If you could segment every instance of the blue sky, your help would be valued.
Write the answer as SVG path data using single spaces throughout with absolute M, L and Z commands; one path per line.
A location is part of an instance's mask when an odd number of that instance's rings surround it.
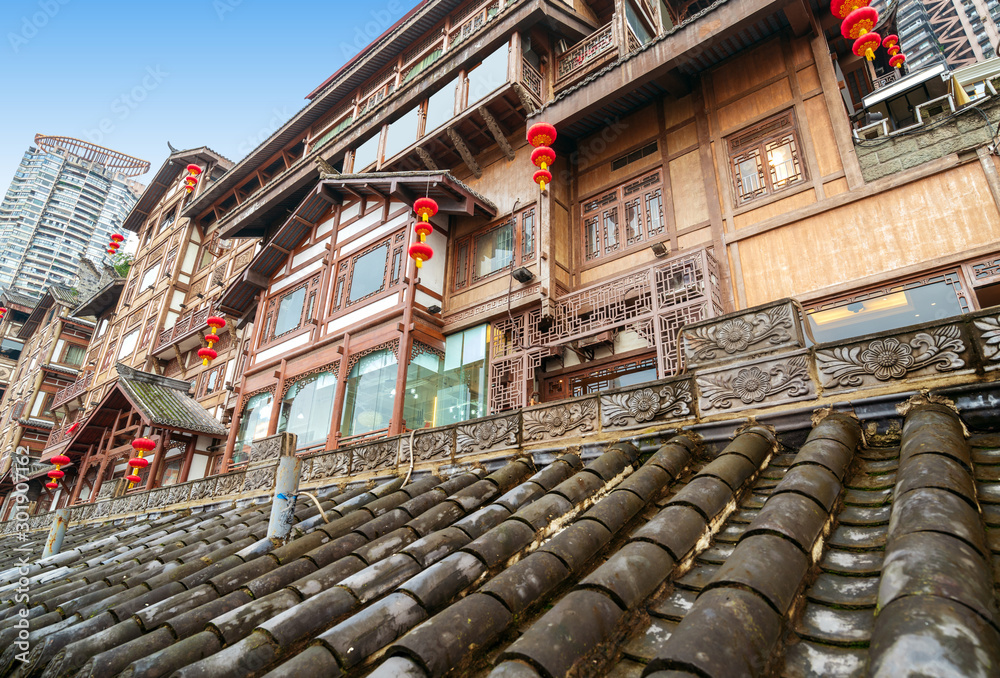
M 37 133 L 83 138 L 151 162 L 150 177 L 166 158 L 168 139 L 177 149 L 206 145 L 237 162 L 308 102 L 303 98 L 351 57 L 415 6 L 418 0 L 386 0 L 346 1 L 185 0 L 181 2 L 88 0 L 3 0 L 0 4 L 0 77 L 3 85 L 0 104 L 0 191 L 5 191 L 21 157 Z

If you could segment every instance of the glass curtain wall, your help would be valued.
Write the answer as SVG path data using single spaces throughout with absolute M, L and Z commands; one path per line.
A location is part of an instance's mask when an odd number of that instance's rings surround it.
M 271 411 L 272 393 L 262 393 L 251 397 L 247 400 L 240 422 L 240 426 L 232 458 L 232 464 L 239 464 L 245 462 L 249 459 L 249 446 L 253 440 L 266 436 Z
M 288 390 L 282 401 L 277 431 L 293 433 L 297 435 L 297 445 L 299 449 L 326 442 L 330 431 L 337 382 L 336 375 L 325 370 L 296 381 Z

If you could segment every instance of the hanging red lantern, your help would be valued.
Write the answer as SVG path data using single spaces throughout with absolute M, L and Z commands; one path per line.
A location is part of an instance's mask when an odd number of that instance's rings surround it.
M 226 326 L 226 321 L 223 317 L 217 316 L 211 316 L 207 318 L 206 323 L 211 327 L 216 330 L 220 329 Z
M 129 485 L 128 489 L 131 489 L 133 485 L 137 484 L 137 483 L 141 482 L 141 477 L 133 474 L 134 475 L 128 475 L 124 478 L 129 481 L 130 485 Z
M 887 49 L 887 52 L 890 56 L 894 56 L 900 53 L 900 48 L 897 44 Z
M 110 255 L 113 255 L 117 253 L 117 250 L 109 248 L 105 251 Z
M 438 212 L 439 207 L 436 201 L 428 197 L 418 198 L 414 203 L 414 211 L 418 216 L 422 222 L 428 222 L 431 217 L 435 216 Z
M 75 432 L 79 427 L 79 422 L 75 422 L 67 429 L 67 433 L 71 434 Z
M 848 15 L 856 9 L 870 5 L 868 0 L 831 0 L 831 13 L 841 20 L 845 19 Z
M 58 489 L 59 486 L 57 482 L 53 481 L 52 481 L 45 483 L 45 486 L 50 489 Z
M 186 168 L 190 175 L 195 176 L 200 175 L 203 171 L 201 167 L 195 164 L 189 164 Z
M 63 478 L 66 474 L 62 470 L 57 469 L 51 470 L 47 473 L 47 476 L 55 480 Z
M 870 7 L 861 7 L 851 12 L 844 20 L 842 24 L 842 35 L 845 39 L 854 40 L 871 31 L 878 22 L 879 16 L 876 10 Z
M 134 440 L 131 444 L 134 450 L 141 452 L 149 452 L 156 448 L 156 442 L 148 438 L 142 437 Z
M 110 236 L 111 241 L 113 242 L 120 243 L 124 242 L 125 238 L 122 234 L 115 233 Z
M 416 242 L 409 247 L 409 256 L 415 260 L 415 264 L 417 269 L 421 268 L 424 261 L 430 260 L 434 254 L 432 248 L 425 243 L 421 242 Z
M 198 350 L 197 355 L 201 357 L 203 362 L 203 366 L 208 364 L 209 361 L 217 358 L 218 356 L 217 352 L 212 348 L 205 347 Z
M 220 340 L 220 336 L 213 334 L 209 334 L 204 337 L 209 344 L 209 347 Z
M 855 55 L 859 56 L 864 56 L 868 61 L 872 61 L 881 42 L 881 38 L 877 33 L 869 32 L 855 40 L 852 50 Z
M 904 54 L 898 53 L 891 57 L 889 61 L 890 66 L 899 69 L 905 64 L 906 58 Z
M 4 307 L 0 307 L 0 321 L 2 321 L 2 320 L 5 315 L 8 309 Z
M 536 123 L 529 128 L 527 132 L 527 139 L 530 144 L 535 147 L 544 146 L 550 146 L 557 139 L 557 132 L 553 125 L 546 123 Z
M 541 146 L 532 151 L 531 158 L 533 164 L 543 170 L 547 170 L 556 160 L 556 155 L 554 150 L 546 146 Z
M 546 183 L 551 183 L 552 179 L 551 173 L 546 170 L 537 170 L 533 176 L 533 181 L 540 185 L 540 190 L 544 192 Z
M 148 460 L 142 457 L 136 457 L 128 460 L 128 466 L 138 469 L 142 469 L 147 468 L 149 464 Z
M 898 45 L 899 40 L 898 35 L 894 34 L 886 35 L 882 40 L 882 46 L 889 50 Z
M 54 464 L 58 466 L 69 464 L 71 460 L 68 456 L 62 455 L 55 455 L 49 460 Z

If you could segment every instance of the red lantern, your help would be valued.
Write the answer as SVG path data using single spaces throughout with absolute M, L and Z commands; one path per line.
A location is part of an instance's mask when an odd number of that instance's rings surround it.
M 50 470 L 47 474 L 49 478 L 56 479 L 60 479 L 65 476 L 65 472 L 58 469 Z
M 8 310 L 4 307 L 0 307 L 0 320 L 1 322 L 7 311 Z
M 855 55 L 859 56 L 864 56 L 868 61 L 872 61 L 875 55 L 874 53 L 878 48 L 881 42 L 881 38 L 877 33 L 869 32 L 855 40 L 852 50 Z
M 148 438 L 137 438 L 132 442 L 132 446 L 136 451 L 145 452 L 151 451 L 156 448 L 156 443 L 152 440 Z
M 202 348 L 197 351 L 198 356 L 202 358 L 203 361 L 203 365 L 207 365 L 209 361 L 217 358 L 218 356 L 217 352 L 211 348 Z
M 425 243 L 421 242 L 418 242 L 411 245 L 408 251 L 409 252 L 409 256 L 415 260 L 417 269 L 421 268 L 423 262 L 431 259 L 433 255 L 433 249 Z
M 75 432 L 79 427 L 79 422 L 75 422 L 68 428 L 67 433 L 71 434 Z M 64 463 L 68 463 L 68 459 L 67 457 L 67 462 Z
M 195 164 L 189 164 L 186 168 L 190 175 L 195 176 L 200 175 L 203 171 L 201 167 Z
M 119 243 L 123 242 L 126 238 L 122 235 L 117 233 L 115 233 L 110 236 L 111 241 Z
M 117 250 L 108 248 L 110 249 L 108 249 L 106 250 L 108 254 L 113 255 L 117 253 Z
M 878 22 L 879 16 L 876 10 L 870 7 L 861 7 L 851 12 L 842 23 L 842 36 L 846 39 L 855 40 L 871 31 Z
M 539 170 L 534 173 L 533 178 L 534 182 L 539 184 L 540 190 L 544 192 L 546 183 L 550 183 L 552 181 L 552 177 L 551 173 L 546 170 Z
M 215 334 L 209 334 L 204 337 L 209 344 L 209 347 L 220 340 L 219 336 Z
M 439 207 L 435 200 L 427 197 L 417 199 L 414 203 L 414 211 L 418 216 L 422 222 L 428 222 L 430 217 L 432 217 L 438 213 Z
M 198 179 L 194 176 L 189 176 L 185 178 L 184 182 L 186 185 L 193 186 L 197 184 L 198 183 Z
M 414 227 L 415 232 L 419 237 L 419 242 L 426 242 L 426 237 L 430 235 L 433 231 L 433 226 L 428 222 L 417 222 Z
M 869 0 L 831 0 L 831 13 L 841 20 L 845 19 L 848 15 L 856 9 L 869 5 Z
M 220 329 L 226 326 L 226 321 L 223 317 L 215 316 L 211 316 L 206 319 L 206 324 L 215 329 Z
M 899 69 L 902 67 L 906 60 L 905 54 L 899 53 L 891 57 L 889 61 L 890 66 Z
M 884 37 L 881 44 L 888 50 L 899 44 L 899 37 L 895 34 L 891 34 Z
M 149 463 L 147 459 L 140 457 L 129 459 L 128 464 L 131 467 L 139 469 L 143 469 L 148 467 Z
M 69 464 L 71 460 L 68 456 L 62 455 L 54 455 L 50 460 L 50 462 L 58 466 Z
M 557 139 L 557 132 L 553 125 L 546 123 L 536 123 L 529 128 L 527 132 L 527 139 L 530 144 L 535 147 L 544 146 L 549 146 Z
M 532 151 L 531 158 L 533 164 L 543 170 L 547 170 L 556 160 L 556 155 L 553 149 L 546 146 L 541 146 Z
M 887 53 L 891 56 L 890 57 L 900 53 L 900 49 L 899 45 L 895 45 L 887 49 Z
M 47 483 L 46 482 L 45 486 L 50 489 L 58 489 L 59 486 L 57 482 L 53 481 L 51 481 Z
M 131 489 L 131 485 L 137 484 L 137 483 L 141 482 L 141 478 L 137 475 L 129 475 L 124 478 L 130 482 L 129 490 Z

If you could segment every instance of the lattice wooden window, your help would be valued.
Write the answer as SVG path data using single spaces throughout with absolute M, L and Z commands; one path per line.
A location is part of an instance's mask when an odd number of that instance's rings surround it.
M 111 365 L 115 358 L 116 353 L 115 350 L 117 343 L 117 339 L 116 339 L 109 342 L 105 352 L 104 359 L 101 366 L 101 371 L 108 369 Z
M 535 209 L 533 205 L 499 222 L 491 223 L 482 229 L 456 242 L 452 277 L 454 289 L 458 291 L 473 283 L 493 278 L 535 259 L 536 253 L 536 226 Z
M 727 143 L 732 178 L 737 205 L 742 205 L 804 181 L 806 174 L 799 149 L 794 113 L 790 110 L 727 138 Z
M 584 256 L 587 261 L 604 257 L 647 243 L 650 239 L 663 235 L 666 231 L 663 209 L 661 171 L 658 170 L 583 202 L 582 211 Z
M 198 398 L 202 398 L 213 395 L 221 390 L 223 386 L 225 369 L 228 363 L 225 363 L 205 371 L 201 376 L 199 384 Z
M 265 325 L 269 339 L 274 340 L 300 328 L 307 321 L 314 318 L 315 305 L 319 286 L 322 276 L 318 275 L 290 289 L 272 297 L 268 302 Z

